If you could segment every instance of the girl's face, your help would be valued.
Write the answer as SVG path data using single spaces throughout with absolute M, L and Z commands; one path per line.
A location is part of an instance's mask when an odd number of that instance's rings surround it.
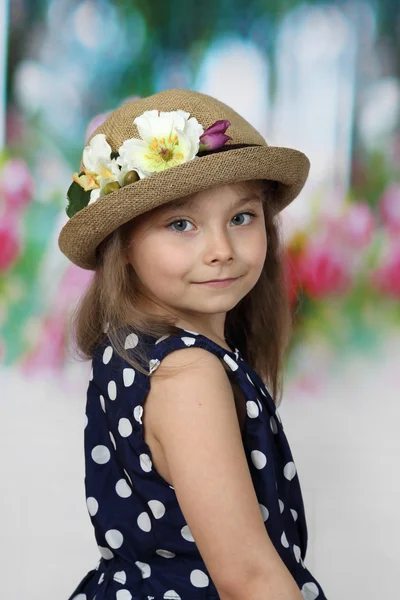
M 223 332 L 226 312 L 232 309 L 253 288 L 260 276 L 266 257 L 267 243 L 260 188 L 249 184 L 243 192 L 243 185 L 232 184 L 214 187 L 166 204 L 145 213 L 134 220 L 130 236 L 130 242 L 126 257 L 138 276 L 138 307 L 151 314 L 174 315 L 179 317 L 178 326 L 206 331 Z M 239 278 L 226 287 L 213 287 L 201 283 L 222 278 Z

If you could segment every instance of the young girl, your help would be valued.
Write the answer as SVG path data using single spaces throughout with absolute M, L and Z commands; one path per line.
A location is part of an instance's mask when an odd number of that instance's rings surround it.
M 290 331 L 290 312 L 281 255 L 278 213 L 298 195 L 308 177 L 309 159 L 298 150 L 268 146 L 263 137 L 234 110 L 211 96 L 177 88 L 124 104 L 109 115 L 93 134 L 84 150 L 80 173 L 75 173 L 68 194 L 68 220 L 59 235 L 60 250 L 76 265 L 96 272 L 73 317 L 77 349 L 93 366 L 88 387 L 84 444 L 86 472 L 85 483 L 87 506 L 102 559 L 83 579 L 68 600 L 325 600 L 324 592 L 304 563 L 307 547 L 307 526 L 298 474 L 276 407 L 282 395 L 282 362 Z

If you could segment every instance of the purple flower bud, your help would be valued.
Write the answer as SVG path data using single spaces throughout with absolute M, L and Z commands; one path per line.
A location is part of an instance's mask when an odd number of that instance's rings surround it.
M 217 121 L 207 129 L 205 131 L 200 138 L 200 144 L 199 151 L 210 150 L 214 150 L 219 148 L 224 145 L 227 141 L 232 139 L 231 137 L 225 134 L 226 129 L 230 126 L 230 122 L 227 120 L 221 120 Z

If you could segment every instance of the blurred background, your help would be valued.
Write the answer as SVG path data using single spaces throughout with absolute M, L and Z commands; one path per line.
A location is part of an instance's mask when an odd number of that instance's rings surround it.
M 211 0 L 175 2 L 160 0 L 0 0 L 0 266 L 1 524 L 2 596 L 11 600 L 51 600 L 67 598 L 100 557 L 85 503 L 83 445 L 85 399 L 90 363 L 76 361 L 68 345 L 67 318 L 93 273 L 71 265 L 58 249 L 57 236 L 66 219 L 66 194 L 89 134 L 108 113 L 127 100 L 170 88 L 189 88 L 215 96 L 245 116 L 271 144 L 299 148 L 312 160 L 309 181 L 300 196 L 282 212 L 286 258 L 295 328 L 288 354 L 281 414 L 302 485 L 309 531 L 306 564 L 331 600 L 397 598 L 400 558 L 397 542 L 400 531 L 399 431 L 400 409 L 400 14 L 398 0 L 329 2 L 286 0 Z

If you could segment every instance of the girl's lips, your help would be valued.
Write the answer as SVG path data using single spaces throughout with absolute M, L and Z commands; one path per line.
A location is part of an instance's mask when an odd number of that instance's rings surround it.
M 237 278 L 233 278 L 222 280 L 217 280 L 205 282 L 200 282 L 197 284 L 201 285 L 204 285 L 214 287 L 225 287 L 231 284 L 236 281 L 239 277 Z

